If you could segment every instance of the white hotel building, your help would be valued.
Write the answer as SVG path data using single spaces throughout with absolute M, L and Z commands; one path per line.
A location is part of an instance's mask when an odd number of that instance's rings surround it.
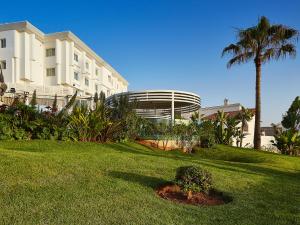
M 92 96 L 97 92 L 103 91 L 108 96 L 113 94 L 127 91 L 128 83 L 122 76 L 75 35 L 70 31 L 46 34 L 41 31 L 28 22 L 21 22 L 0 24 L 0 59 L 3 71 L 5 82 L 8 87 L 8 91 L 14 87 L 17 93 L 28 92 L 32 93 L 35 88 L 38 95 L 54 96 L 56 94 L 60 96 L 67 95 L 72 95 L 77 89 L 79 96 L 85 97 Z

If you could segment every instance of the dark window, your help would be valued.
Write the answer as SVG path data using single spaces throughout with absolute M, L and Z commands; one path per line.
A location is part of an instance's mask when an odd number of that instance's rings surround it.
M 1 48 L 6 48 L 6 39 L 1 39 Z
M 74 59 L 77 63 L 79 61 L 78 58 L 78 56 L 75 52 L 74 55 Z
M 74 72 L 74 79 L 78 81 L 79 79 L 79 73 L 78 72 Z
M 46 57 L 56 56 L 55 55 L 55 48 L 48 48 L 50 49 L 46 49 Z
M 6 69 L 6 61 L 4 60 L 2 61 L 0 61 L 1 65 L 2 70 L 3 69 Z
M 47 68 L 47 76 L 55 76 L 55 68 Z

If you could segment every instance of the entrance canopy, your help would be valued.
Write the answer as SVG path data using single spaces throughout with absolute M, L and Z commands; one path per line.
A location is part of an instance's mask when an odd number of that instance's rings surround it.
M 146 91 L 128 92 L 116 94 L 107 98 L 106 103 L 112 106 L 112 99 L 119 96 L 123 95 L 127 95 L 130 102 L 136 101 L 136 110 L 137 114 L 142 116 L 146 118 L 153 118 L 158 119 L 162 118 L 175 120 L 175 113 L 185 114 L 186 113 L 191 113 L 197 111 L 200 107 L 200 97 L 193 93 L 174 90 L 148 90 Z

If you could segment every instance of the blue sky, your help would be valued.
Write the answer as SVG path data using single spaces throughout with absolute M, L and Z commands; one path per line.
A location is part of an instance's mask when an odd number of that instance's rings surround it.
M 274 23 L 282 23 L 300 30 L 300 0 L 230 1 L 153 0 L 103 1 L 43 1 L 5 1 L 1 3 L 0 23 L 24 20 L 29 21 L 46 33 L 67 30 L 71 30 L 122 74 L 130 83 L 129 90 L 156 89 L 175 89 L 194 92 L 201 96 L 203 106 L 222 105 L 224 97 L 229 98 L 230 102 L 239 102 L 248 107 L 254 107 L 255 69 L 252 63 L 227 69 L 226 64 L 227 58 L 220 58 L 222 48 L 235 40 L 234 28 L 244 28 L 255 24 L 260 16 L 265 15 Z M 298 57 L 293 60 L 288 59 L 266 64 L 263 68 L 262 91 L 262 120 L 264 125 L 268 125 L 272 122 L 280 122 L 282 114 L 286 111 L 294 98 L 300 94 L 300 42 L 298 48 Z

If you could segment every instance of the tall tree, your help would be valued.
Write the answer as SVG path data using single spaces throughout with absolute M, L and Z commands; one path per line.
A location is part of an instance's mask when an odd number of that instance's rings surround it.
M 227 66 L 229 69 L 232 65 L 244 63 L 254 60 L 256 70 L 256 79 L 255 118 L 254 149 L 260 149 L 261 145 L 261 130 L 260 126 L 261 120 L 261 68 L 262 64 L 273 59 L 277 60 L 280 58 L 284 58 L 288 55 L 289 56 L 296 57 L 296 48 L 295 43 L 297 40 L 299 34 L 297 30 L 280 24 L 276 24 L 272 25 L 267 18 L 263 16 L 259 20 L 258 24 L 252 27 L 244 29 L 237 29 L 237 41 L 235 44 L 231 44 L 223 49 L 222 57 L 226 54 L 230 54 L 233 56 L 228 62 Z
M 99 100 L 101 104 L 104 104 L 105 102 L 106 97 L 104 92 L 102 91 L 101 91 L 99 96 Z
M 300 129 L 300 96 L 297 96 L 290 107 L 286 113 L 283 117 L 282 123 L 283 127 L 287 129 L 291 129 L 295 131 L 299 131 Z
M 57 94 L 55 94 L 54 100 L 52 106 L 51 111 L 53 112 L 51 113 L 56 113 L 58 111 L 57 102 Z
M 99 99 L 97 91 L 94 95 L 94 99 L 93 97 L 94 103 L 96 103 L 100 100 Z
M 36 90 L 34 90 L 30 104 L 33 108 L 34 107 L 37 105 L 37 101 Z

